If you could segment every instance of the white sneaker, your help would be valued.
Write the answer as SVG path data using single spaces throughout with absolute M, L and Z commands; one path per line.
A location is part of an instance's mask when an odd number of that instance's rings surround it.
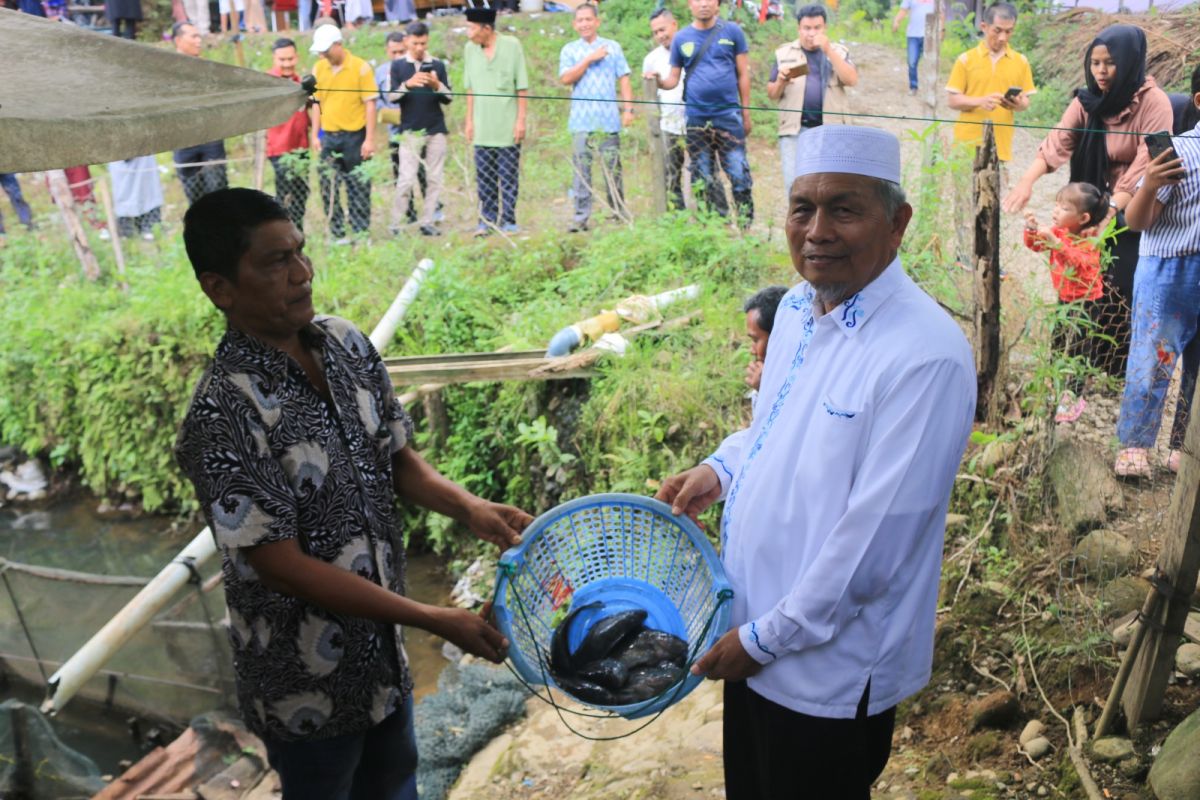
M 101 228 L 98 233 L 99 238 L 103 241 L 109 241 L 111 237 L 108 228 Z

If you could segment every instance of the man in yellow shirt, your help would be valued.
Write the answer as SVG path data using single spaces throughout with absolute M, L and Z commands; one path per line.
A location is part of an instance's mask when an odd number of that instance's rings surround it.
M 985 38 L 978 46 L 960 55 L 955 62 L 946 88 L 949 107 L 960 112 L 955 128 L 955 140 L 976 147 L 982 140 L 984 120 L 993 120 L 998 157 L 1003 162 L 1011 161 L 1014 112 L 1027 110 L 1032 94 L 1036 92 L 1030 66 L 1025 56 L 1012 49 L 1008 44 L 1017 20 L 1017 10 L 1008 2 L 999 2 L 985 8 L 980 26 Z
M 378 92 L 371 67 L 362 59 L 352 54 L 342 45 L 342 33 L 335 25 L 322 25 L 315 30 L 310 52 L 321 56 L 314 67 L 319 112 L 315 117 L 322 134 L 320 181 L 322 199 L 335 243 L 346 244 L 344 219 L 340 193 L 342 183 L 346 185 L 346 199 L 351 230 L 356 234 L 366 235 L 370 222 L 370 181 L 355 169 L 374 154 L 375 98 Z

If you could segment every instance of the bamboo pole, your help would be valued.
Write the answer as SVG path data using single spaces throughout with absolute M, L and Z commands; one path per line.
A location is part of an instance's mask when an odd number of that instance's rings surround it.
M 59 209 L 72 242 L 73 247 L 86 278 L 92 281 L 98 280 L 100 273 L 99 265 L 91 249 L 84 229 L 76 212 L 74 200 L 64 171 L 60 169 L 47 171 L 47 178 L 52 199 Z
M 658 214 L 664 214 L 667 210 L 666 148 L 661 129 L 661 111 L 657 103 L 657 79 L 647 76 L 643 81 L 643 99 L 647 102 L 641 106 L 647 113 L 647 122 L 649 133 L 650 154 L 654 210 Z
M 97 179 L 95 188 L 105 212 L 108 229 L 119 276 L 121 280 L 121 287 L 126 290 L 129 288 L 125 279 L 126 267 L 120 236 L 111 193 L 105 180 Z
M 264 184 L 266 136 L 266 131 L 258 131 L 253 134 L 254 138 L 254 188 L 261 192 Z

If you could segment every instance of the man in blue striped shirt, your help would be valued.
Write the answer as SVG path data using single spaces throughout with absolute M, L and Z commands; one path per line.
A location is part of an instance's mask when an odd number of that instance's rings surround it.
M 1138 266 L 1134 281 L 1133 335 L 1117 432 L 1121 445 L 1115 471 L 1122 476 L 1150 477 L 1149 451 L 1156 441 L 1169 382 L 1180 358 L 1183 362 L 1183 376 L 1176 418 L 1169 445 L 1168 468 L 1178 472 L 1187 417 L 1200 363 L 1200 344 L 1197 334 L 1200 311 L 1200 125 L 1172 139 L 1172 147 L 1151 161 L 1136 194 L 1125 210 L 1129 228 L 1144 231 L 1140 244 Z M 1196 68 L 1191 81 L 1192 101 L 1200 108 L 1200 67 Z

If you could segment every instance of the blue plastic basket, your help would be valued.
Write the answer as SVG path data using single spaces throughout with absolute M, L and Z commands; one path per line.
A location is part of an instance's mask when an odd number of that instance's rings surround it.
M 507 551 L 501 558 L 494 610 L 499 629 L 510 640 L 509 656 L 517 673 L 529 684 L 553 684 L 549 663 L 551 637 L 568 603 L 574 608 L 599 600 L 604 608 L 582 611 L 571 628 L 570 647 L 574 651 L 595 622 L 614 613 L 638 607 L 648 611 L 645 626 L 677 635 L 688 642 L 689 664 L 709 649 L 728 629 L 732 592 L 718 557 L 700 529 L 687 517 L 675 516 L 665 503 L 638 495 L 610 493 L 587 496 L 563 504 L 539 516 L 524 532 L 522 545 Z M 688 694 L 702 679 L 689 673 L 683 682 L 652 699 L 626 706 L 596 706 L 631 720 L 659 712 Z

